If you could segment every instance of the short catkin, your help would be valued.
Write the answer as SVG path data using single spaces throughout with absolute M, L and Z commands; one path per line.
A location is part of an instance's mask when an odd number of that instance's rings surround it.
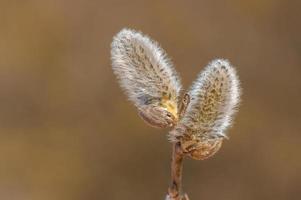
M 221 146 L 223 140 L 226 136 L 226 129 L 230 126 L 232 117 L 235 112 L 239 102 L 240 96 L 240 92 L 239 81 L 235 70 L 227 60 L 219 59 L 213 61 L 206 67 L 204 71 L 200 73 L 197 79 L 192 86 L 189 92 L 190 102 L 183 117 L 174 129 L 170 132 L 169 137 L 170 141 L 175 142 L 180 142 L 184 152 L 194 159 L 205 159 L 215 154 Z
M 119 80 L 121 86 L 130 99 L 138 109 L 140 115 L 146 122 L 155 127 L 164 128 L 173 126 L 177 123 L 179 116 L 178 109 L 179 111 L 178 98 L 180 93 L 181 87 L 180 79 L 165 52 L 159 46 L 156 42 L 139 32 L 128 29 L 123 29 L 114 37 L 111 46 L 111 57 L 113 70 Z

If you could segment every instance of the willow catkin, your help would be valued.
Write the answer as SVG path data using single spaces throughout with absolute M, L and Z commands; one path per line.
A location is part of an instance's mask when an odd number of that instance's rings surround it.
M 172 142 L 180 142 L 184 152 L 194 159 L 205 159 L 213 155 L 218 151 L 221 146 L 223 140 L 226 136 L 226 130 L 231 124 L 231 120 L 238 104 L 239 103 L 240 93 L 239 81 L 235 70 L 227 60 L 218 59 L 211 62 L 199 76 L 192 86 L 188 94 L 190 97 L 190 102 L 183 117 L 176 126 L 175 129 L 170 132 L 169 137 Z
M 178 109 L 179 111 L 178 99 L 181 88 L 181 84 L 178 76 L 170 61 L 167 57 L 165 52 L 161 49 L 157 43 L 141 33 L 128 29 L 123 29 L 114 37 L 111 46 L 111 57 L 113 70 L 119 80 L 121 86 L 130 99 L 138 109 L 141 117 L 152 126 L 161 128 L 174 126 L 177 122 L 179 117 Z

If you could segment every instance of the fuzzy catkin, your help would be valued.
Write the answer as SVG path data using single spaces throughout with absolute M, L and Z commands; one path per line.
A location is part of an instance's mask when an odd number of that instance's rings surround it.
M 180 80 L 176 72 L 166 54 L 159 46 L 157 43 L 141 33 L 128 29 L 123 29 L 114 37 L 111 46 L 111 57 L 113 70 L 119 80 L 121 86 L 130 99 L 138 109 L 139 114 L 143 120 L 153 127 L 160 128 L 173 127 L 178 122 L 179 116 L 179 109 L 178 100 L 181 87 Z
M 128 29 L 123 29 L 115 36 L 111 45 L 111 56 L 113 69 L 119 80 L 122 87 L 125 91 L 132 102 L 139 108 L 145 105 L 153 104 L 157 105 L 161 104 L 163 99 L 170 101 L 176 105 L 181 88 L 181 84 L 178 76 L 166 54 L 159 46 L 156 42 L 136 31 Z
M 240 92 L 239 81 L 235 70 L 227 60 L 218 59 L 213 61 L 206 67 L 204 71 L 200 73 L 197 79 L 193 84 L 189 92 L 190 102 L 183 117 L 175 128 L 175 129 L 170 132 L 169 137 L 172 142 L 181 142 L 184 151 L 199 151 L 203 153 L 199 158 L 200 159 L 206 158 L 217 151 L 220 147 L 223 138 L 226 137 L 226 129 L 230 126 L 233 115 L 239 102 Z

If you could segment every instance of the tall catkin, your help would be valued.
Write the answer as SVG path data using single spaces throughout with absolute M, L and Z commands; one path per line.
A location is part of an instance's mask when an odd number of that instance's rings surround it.
M 129 98 L 139 110 L 142 117 L 151 123 L 159 123 L 160 124 L 164 117 L 173 117 L 176 121 L 178 118 L 178 99 L 181 88 L 180 80 L 172 64 L 165 53 L 156 42 L 136 31 L 128 29 L 123 29 L 115 36 L 111 45 L 111 57 L 113 70 L 120 82 L 121 87 L 124 89 Z

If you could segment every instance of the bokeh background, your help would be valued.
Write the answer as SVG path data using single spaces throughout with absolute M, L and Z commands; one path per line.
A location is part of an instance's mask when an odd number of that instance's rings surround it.
M 209 61 L 218 57 L 227 58 L 237 67 L 243 88 L 242 103 L 234 124 L 230 131 L 230 138 L 216 156 L 205 161 L 184 160 L 184 189 L 192 199 L 222 200 L 296 200 L 301 198 L 301 38 L 301 1 L 283 0 L 264 0 L 196 1 L 186 0 L 153 1 L 49 0 L 0 0 L 0 200 L 60 200 L 141 199 L 145 200 L 164 199 L 169 181 L 169 166 L 171 145 L 166 140 L 167 130 L 161 131 L 147 126 L 138 116 L 136 111 L 119 87 L 110 65 L 110 44 L 114 35 L 125 26 L 143 31 L 159 42 L 172 59 L 182 78 L 183 85 L 186 89 Z

